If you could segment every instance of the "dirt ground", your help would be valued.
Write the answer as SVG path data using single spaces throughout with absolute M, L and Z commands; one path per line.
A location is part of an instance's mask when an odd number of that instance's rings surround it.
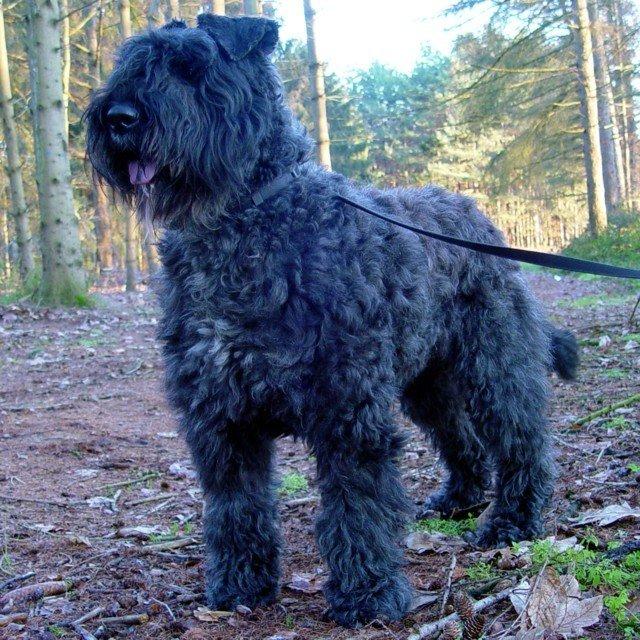
M 450 575 L 454 587 L 483 597 L 522 576 L 518 568 L 498 568 L 493 560 L 457 540 L 442 547 L 449 553 L 407 551 L 407 571 L 415 587 L 435 597 L 435 601 L 412 612 L 403 622 L 387 625 L 378 622 L 357 630 L 343 630 L 322 617 L 326 604 L 319 590 L 325 575 L 313 541 L 313 522 L 317 507 L 313 462 L 301 444 L 282 439 L 278 446 L 278 468 L 283 477 L 307 478 L 308 487 L 282 489 L 282 518 L 286 543 L 281 594 L 275 606 L 225 615 L 201 611 L 202 572 L 200 534 L 201 498 L 185 446 L 176 433 L 176 422 L 163 397 L 160 351 L 155 339 L 157 308 L 151 291 L 128 295 L 103 287 L 97 308 L 86 310 L 49 310 L 20 303 L 0 307 L 0 598 L 12 589 L 48 581 L 66 581 L 70 591 L 14 607 L 10 612 L 23 614 L 12 623 L 0 622 L 0 638 L 109 638 L 260 639 L 274 637 L 285 639 L 407 638 L 414 628 L 440 617 L 441 595 Z M 577 383 L 553 382 L 555 395 L 550 414 L 557 445 L 560 479 L 546 522 L 548 533 L 563 538 L 586 533 L 571 520 L 587 510 L 624 502 L 640 508 L 640 404 L 623 407 L 575 428 L 575 421 L 595 410 L 640 392 L 640 328 L 628 322 L 638 292 L 619 282 L 532 273 L 527 275 L 555 321 L 575 331 L 581 340 L 583 365 Z M 441 472 L 435 455 L 414 430 L 402 464 L 406 486 L 416 503 L 437 485 Z M 600 541 L 640 539 L 640 520 L 627 519 L 590 530 Z M 488 610 L 487 638 L 505 637 L 516 614 L 507 600 Z M 620 638 L 612 618 L 605 610 L 598 623 L 581 634 L 588 638 Z M 500 579 L 491 581 L 472 579 L 466 569 L 487 557 Z M 91 611 L 95 615 L 75 628 L 69 625 Z M 6 580 L 31 572 L 35 575 L 5 585 Z M 450 574 L 452 547 L 457 555 L 457 568 Z M 108 621 L 133 614 L 137 620 Z

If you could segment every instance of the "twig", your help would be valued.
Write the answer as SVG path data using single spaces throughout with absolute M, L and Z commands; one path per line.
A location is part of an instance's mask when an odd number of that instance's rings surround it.
M 13 585 L 26 580 L 34 576 L 35 576 L 35 572 L 31 572 L 21 575 L 15 576 L 1 583 L 0 584 L 0 590 L 3 590 Z
M 457 621 L 460 619 L 458 613 L 453 613 L 432 623 L 424 625 L 419 628 L 418 632 L 409 636 L 408 640 L 422 640 L 431 637 L 444 628 L 450 621 Z M 478 613 L 508 598 L 517 587 L 510 587 L 497 593 L 487 597 L 473 604 L 473 612 Z
M 0 628 L 7 626 L 13 623 L 17 623 L 26 622 L 28 618 L 28 612 L 21 612 L 5 615 L 0 615 Z
M 128 501 L 123 505 L 126 507 L 131 507 L 149 503 L 152 502 L 163 500 L 166 498 L 177 496 L 175 493 L 161 493 L 157 495 L 132 501 Z
M 317 496 L 309 496 L 306 497 L 289 500 L 283 503 L 285 507 L 290 508 L 309 504 L 317 502 L 320 498 Z
M 152 479 L 158 478 L 161 475 L 157 472 L 152 472 L 141 477 L 140 478 L 123 481 L 115 483 L 111 483 L 99 486 L 96 490 L 101 490 L 111 488 L 132 486 L 133 485 L 145 482 Z
M 64 593 L 70 589 L 73 584 L 69 579 L 65 581 L 51 581 L 20 587 L 9 592 L 0 598 L 0 608 L 10 608 L 20 603 L 35 601 L 47 596 L 58 595 Z
M 147 545 L 143 548 L 148 551 L 165 551 L 177 549 L 197 544 L 200 542 L 193 538 L 180 538 L 182 539 L 171 540 L 153 544 Z
M 452 557 L 450 565 L 447 576 L 445 588 L 442 599 L 440 610 L 440 616 L 443 616 L 445 612 L 447 602 L 449 598 L 451 591 L 451 587 L 453 578 L 453 574 L 455 570 L 457 563 L 457 558 L 455 554 L 452 554 Z
M 581 426 L 597 418 L 607 414 L 619 408 L 626 407 L 640 402 L 640 394 L 635 394 L 616 403 L 614 403 L 596 411 L 590 413 L 574 422 L 574 428 Z
M 14 496 L 10 496 L 5 494 L 0 494 L 0 501 L 15 502 L 23 502 L 44 505 L 51 505 L 66 508 L 73 507 L 81 503 L 73 502 L 63 502 L 61 501 L 32 498 Z
M 165 609 L 170 619 L 170 620 L 175 621 L 175 616 L 173 612 L 167 603 L 164 602 L 152 597 L 151 600 Z
M 149 615 L 145 613 L 141 614 L 135 614 L 116 617 L 108 617 L 100 619 L 101 625 L 109 626 L 110 625 L 117 625 L 124 624 L 128 625 L 133 624 L 143 624 L 147 623 L 149 619 Z
M 100 615 L 104 611 L 104 607 L 98 606 L 82 616 L 75 620 L 72 624 L 75 625 L 81 625 L 86 622 Z
M 628 325 L 632 326 L 634 318 L 634 317 L 639 305 L 640 305 L 640 296 L 639 296 L 635 304 L 628 320 Z
M 97 637 L 85 629 L 80 625 L 72 622 L 71 626 L 74 631 L 84 640 L 98 640 Z

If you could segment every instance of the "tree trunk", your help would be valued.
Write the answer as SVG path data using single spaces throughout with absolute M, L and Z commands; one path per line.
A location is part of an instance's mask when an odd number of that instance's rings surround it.
M 11 275 L 11 264 L 9 256 L 9 245 L 8 222 L 5 210 L 0 210 L 0 278 L 9 279 Z
M 141 230 L 143 234 L 143 244 L 148 271 L 149 275 L 153 275 L 157 272 L 159 263 L 158 256 L 158 252 L 156 247 L 154 230 L 151 222 L 145 217 L 142 224 Z
M 13 105 L 4 24 L 2 0 L 0 0 L 0 94 L 4 135 L 6 148 L 12 215 L 14 219 L 16 241 L 19 253 L 18 260 L 20 278 L 23 283 L 34 268 L 33 250 L 29 222 L 28 210 L 24 193 L 24 187 L 22 177 L 20 152 Z
M 213 0 L 213 3 L 211 8 L 213 13 L 217 15 L 225 15 L 225 0 Z
M 135 236 L 134 213 L 127 206 L 123 210 L 125 225 L 125 251 L 126 291 L 135 291 L 137 287 L 136 248 Z M 132 34 L 130 6 L 130 0 L 119 0 L 120 28 L 122 39 L 130 38 Z
M 41 240 L 43 268 L 40 295 L 43 301 L 55 304 L 77 304 L 86 294 L 86 284 L 78 228 L 78 220 L 75 212 L 70 177 L 70 168 L 64 129 L 61 38 L 60 27 L 60 10 L 57 0 L 29 0 L 30 19 L 34 41 L 31 50 L 35 56 L 34 63 L 37 89 L 36 118 L 40 151 L 36 156 L 36 162 L 42 164 L 37 173 L 42 182 L 39 186 L 39 201 L 41 221 Z
M 588 5 L 588 0 L 572 0 L 579 35 L 576 39 L 577 61 L 580 77 L 584 90 L 581 94 L 585 123 L 585 166 L 587 174 L 587 182 L 590 173 L 591 177 L 592 188 L 588 190 L 588 199 L 590 230 L 592 235 L 596 236 L 607 228 L 607 216 L 601 147 L 600 143 L 597 88 L 595 76 L 592 39 Z
M 247 15 L 262 15 L 262 0 L 243 0 L 244 14 Z
M 147 25 L 149 29 L 157 28 L 161 25 L 160 10 L 160 0 L 149 0 L 148 8 L 147 13 Z
M 606 53 L 603 38 L 603 33 L 596 0 L 589 5 L 592 28 L 594 63 L 598 95 L 598 108 L 600 123 L 600 137 L 602 150 L 606 200 L 608 212 L 615 211 L 626 198 L 626 184 L 621 141 Z
M 180 5 L 179 0 L 168 0 L 167 11 L 167 19 L 170 20 L 174 19 L 179 21 L 180 17 Z
M 636 122 L 634 112 L 632 77 L 634 67 L 631 54 L 625 34 L 627 30 L 624 19 L 625 11 L 620 0 L 611 0 L 608 4 L 609 12 L 609 20 L 612 26 L 613 52 L 617 68 L 618 92 L 617 101 L 620 106 L 621 125 L 623 144 L 623 157 L 625 168 L 626 181 L 630 204 L 638 205 L 636 201 L 640 185 L 640 163 Z
M 312 6 L 312 0 L 304 0 L 304 10 L 307 38 L 307 44 L 310 84 L 312 95 L 313 114 L 318 162 L 331 171 L 331 163 L 329 129 L 326 107 L 326 98 L 323 66 L 318 57 L 315 34 L 315 12 Z
M 98 267 L 101 273 L 113 269 L 113 248 L 111 219 L 107 196 L 94 173 L 92 177 L 92 199 L 94 207 L 94 228 L 96 239 L 96 258 Z M 87 31 L 88 69 L 89 82 L 93 92 L 101 83 L 101 38 L 103 11 L 102 1 L 99 2 L 95 12 L 88 24 Z
M 69 111 L 68 107 L 69 101 L 70 74 L 71 68 L 70 28 L 68 13 L 69 13 L 68 0 L 59 0 L 60 4 L 61 22 L 62 65 L 62 108 L 64 123 L 65 142 L 68 147 L 69 127 Z

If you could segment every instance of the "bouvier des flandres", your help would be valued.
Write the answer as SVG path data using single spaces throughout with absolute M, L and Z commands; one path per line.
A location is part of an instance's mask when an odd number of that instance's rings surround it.
M 346 626 L 376 618 L 397 619 L 407 611 L 411 595 L 399 542 L 410 510 L 397 467 L 403 440 L 396 423 L 397 406 L 433 440 L 449 470 L 448 480 L 425 506 L 445 514 L 479 502 L 495 474 L 495 497 L 490 515 L 475 534 L 478 545 L 487 546 L 533 537 L 540 532 L 541 511 L 552 490 L 552 463 L 545 415 L 550 368 L 570 378 L 577 358 L 574 339 L 549 324 L 514 263 L 422 238 L 349 207 L 335 197 L 339 193 L 430 230 L 489 243 L 503 243 L 502 235 L 469 198 L 434 187 L 383 190 L 360 186 L 309 161 L 313 145 L 284 102 L 281 80 L 269 58 L 277 43 L 277 23 L 264 19 L 199 15 L 197 29 L 178 22 L 131 38 L 121 46 L 110 80 L 93 97 L 87 113 L 89 159 L 102 179 L 165 228 L 161 249 L 163 272 L 161 340 L 164 344 L 168 392 L 193 455 L 205 496 L 204 531 L 208 557 L 206 595 L 210 606 L 221 609 L 270 603 L 277 593 L 281 547 L 273 470 L 274 439 L 286 434 L 303 439 L 315 455 L 322 508 L 316 527 L 318 546 L 331 572 L 324 589 L 333 619 Z

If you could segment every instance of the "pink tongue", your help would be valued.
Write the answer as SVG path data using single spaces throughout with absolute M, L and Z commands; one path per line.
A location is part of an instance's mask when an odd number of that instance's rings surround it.
M 156 172 L 156 168 L 154 164 L 142 164 L 136 161 L 128 163 L 130 181 L 132 185 L 145 185 L 150 183 L 154 177 Z

